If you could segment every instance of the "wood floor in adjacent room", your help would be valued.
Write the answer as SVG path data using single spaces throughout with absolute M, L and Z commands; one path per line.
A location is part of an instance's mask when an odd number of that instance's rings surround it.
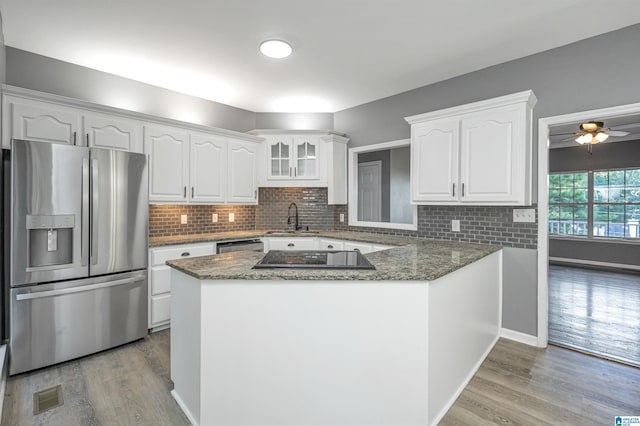
M 640 369 L 615 363 L 556 347 L 540 349 L 504 339 L 500 339 L 478 371 L 441 423 L 445 425 L 543 425 L 598 425 L 613 424 L 614 415 L 640 415 Z M 187 425 L 187 420 L 169 394 L 171 387 L 169 371 L 169 330 L 155 333 L 143 340 L 79 360 L 11 377 L 7 384 L 2 425 Z M 64 399 L 64 405 L 38 415 L 33 416 L 33 392 L 62 383 Z
M 640 273 L 623 273 L 559 265 L 549 265 L 549 342 L 640 367 Z

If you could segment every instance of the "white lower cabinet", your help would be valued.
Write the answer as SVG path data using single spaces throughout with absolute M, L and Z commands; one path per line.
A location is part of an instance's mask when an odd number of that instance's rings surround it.
M 153 248 L 149 249 L 149 329 L 160 329 L 168 327 L 170 323 L 171 283 L 171 278 L 170 267 L 166 265 L 166 261 L 174 259 L 202 256 L 214 254 L 216 250 L 216 243 L 205 243 L 201 244 L 176 245 Z
M 344 241 L 340 240 L 337 240 L 320 238 L 319 241 L 319 246 L 320 250 L 344 250 Z

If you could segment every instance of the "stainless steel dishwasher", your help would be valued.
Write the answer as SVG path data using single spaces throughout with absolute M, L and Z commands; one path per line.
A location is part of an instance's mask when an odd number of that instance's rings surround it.
M 263 251 L 263 242 L 258 239 L 251 239 L 249 240 L 242 240 L 232 241 L 217 243 L 216 247 L 216 251 L 218 254 L 223 253 L 233 252 L 240 251 Z

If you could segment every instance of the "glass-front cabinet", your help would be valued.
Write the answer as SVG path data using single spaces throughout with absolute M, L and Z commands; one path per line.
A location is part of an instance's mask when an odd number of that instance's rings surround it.
M 297 179 L 316 179 L 318 176 L 318 146 L 317 137 L 311 138 L 300 136 L 286 136 L 282 137 L 273 137 L 269 142 L 269 162 L 268 179 L 284 179 L 288 180 Z

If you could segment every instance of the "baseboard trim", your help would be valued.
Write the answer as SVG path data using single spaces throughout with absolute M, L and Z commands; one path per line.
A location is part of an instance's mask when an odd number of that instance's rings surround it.
M 537 336 L 535 336 L 513 330 L 504 328 L 501 328 L 501 337 L 531 346 L 538 346 L 538 340 Z
M 0 345 L 0 409 L 0 419 L 2 418 L 3 406 L 5 392 L 6 388 L 6 384 L 8 379 L 8 369 L 7 344 Z
M 170 392 L 171 395 L 178 405 L 188 419 L 191 424 L 195 426 L 199 426 L 199 424 L 192 415 L 191 413 L 180 397 L 176 392 L 175 389 Z
M 596 261 L 577 259 L 557 257 L 549 257 L 549 261 L 581 265 L 598 266 L 611 268 L 618 269 L 628 269 L 638 271 L 640 271 L 640 266 L 636 265 L 616 263 Z

